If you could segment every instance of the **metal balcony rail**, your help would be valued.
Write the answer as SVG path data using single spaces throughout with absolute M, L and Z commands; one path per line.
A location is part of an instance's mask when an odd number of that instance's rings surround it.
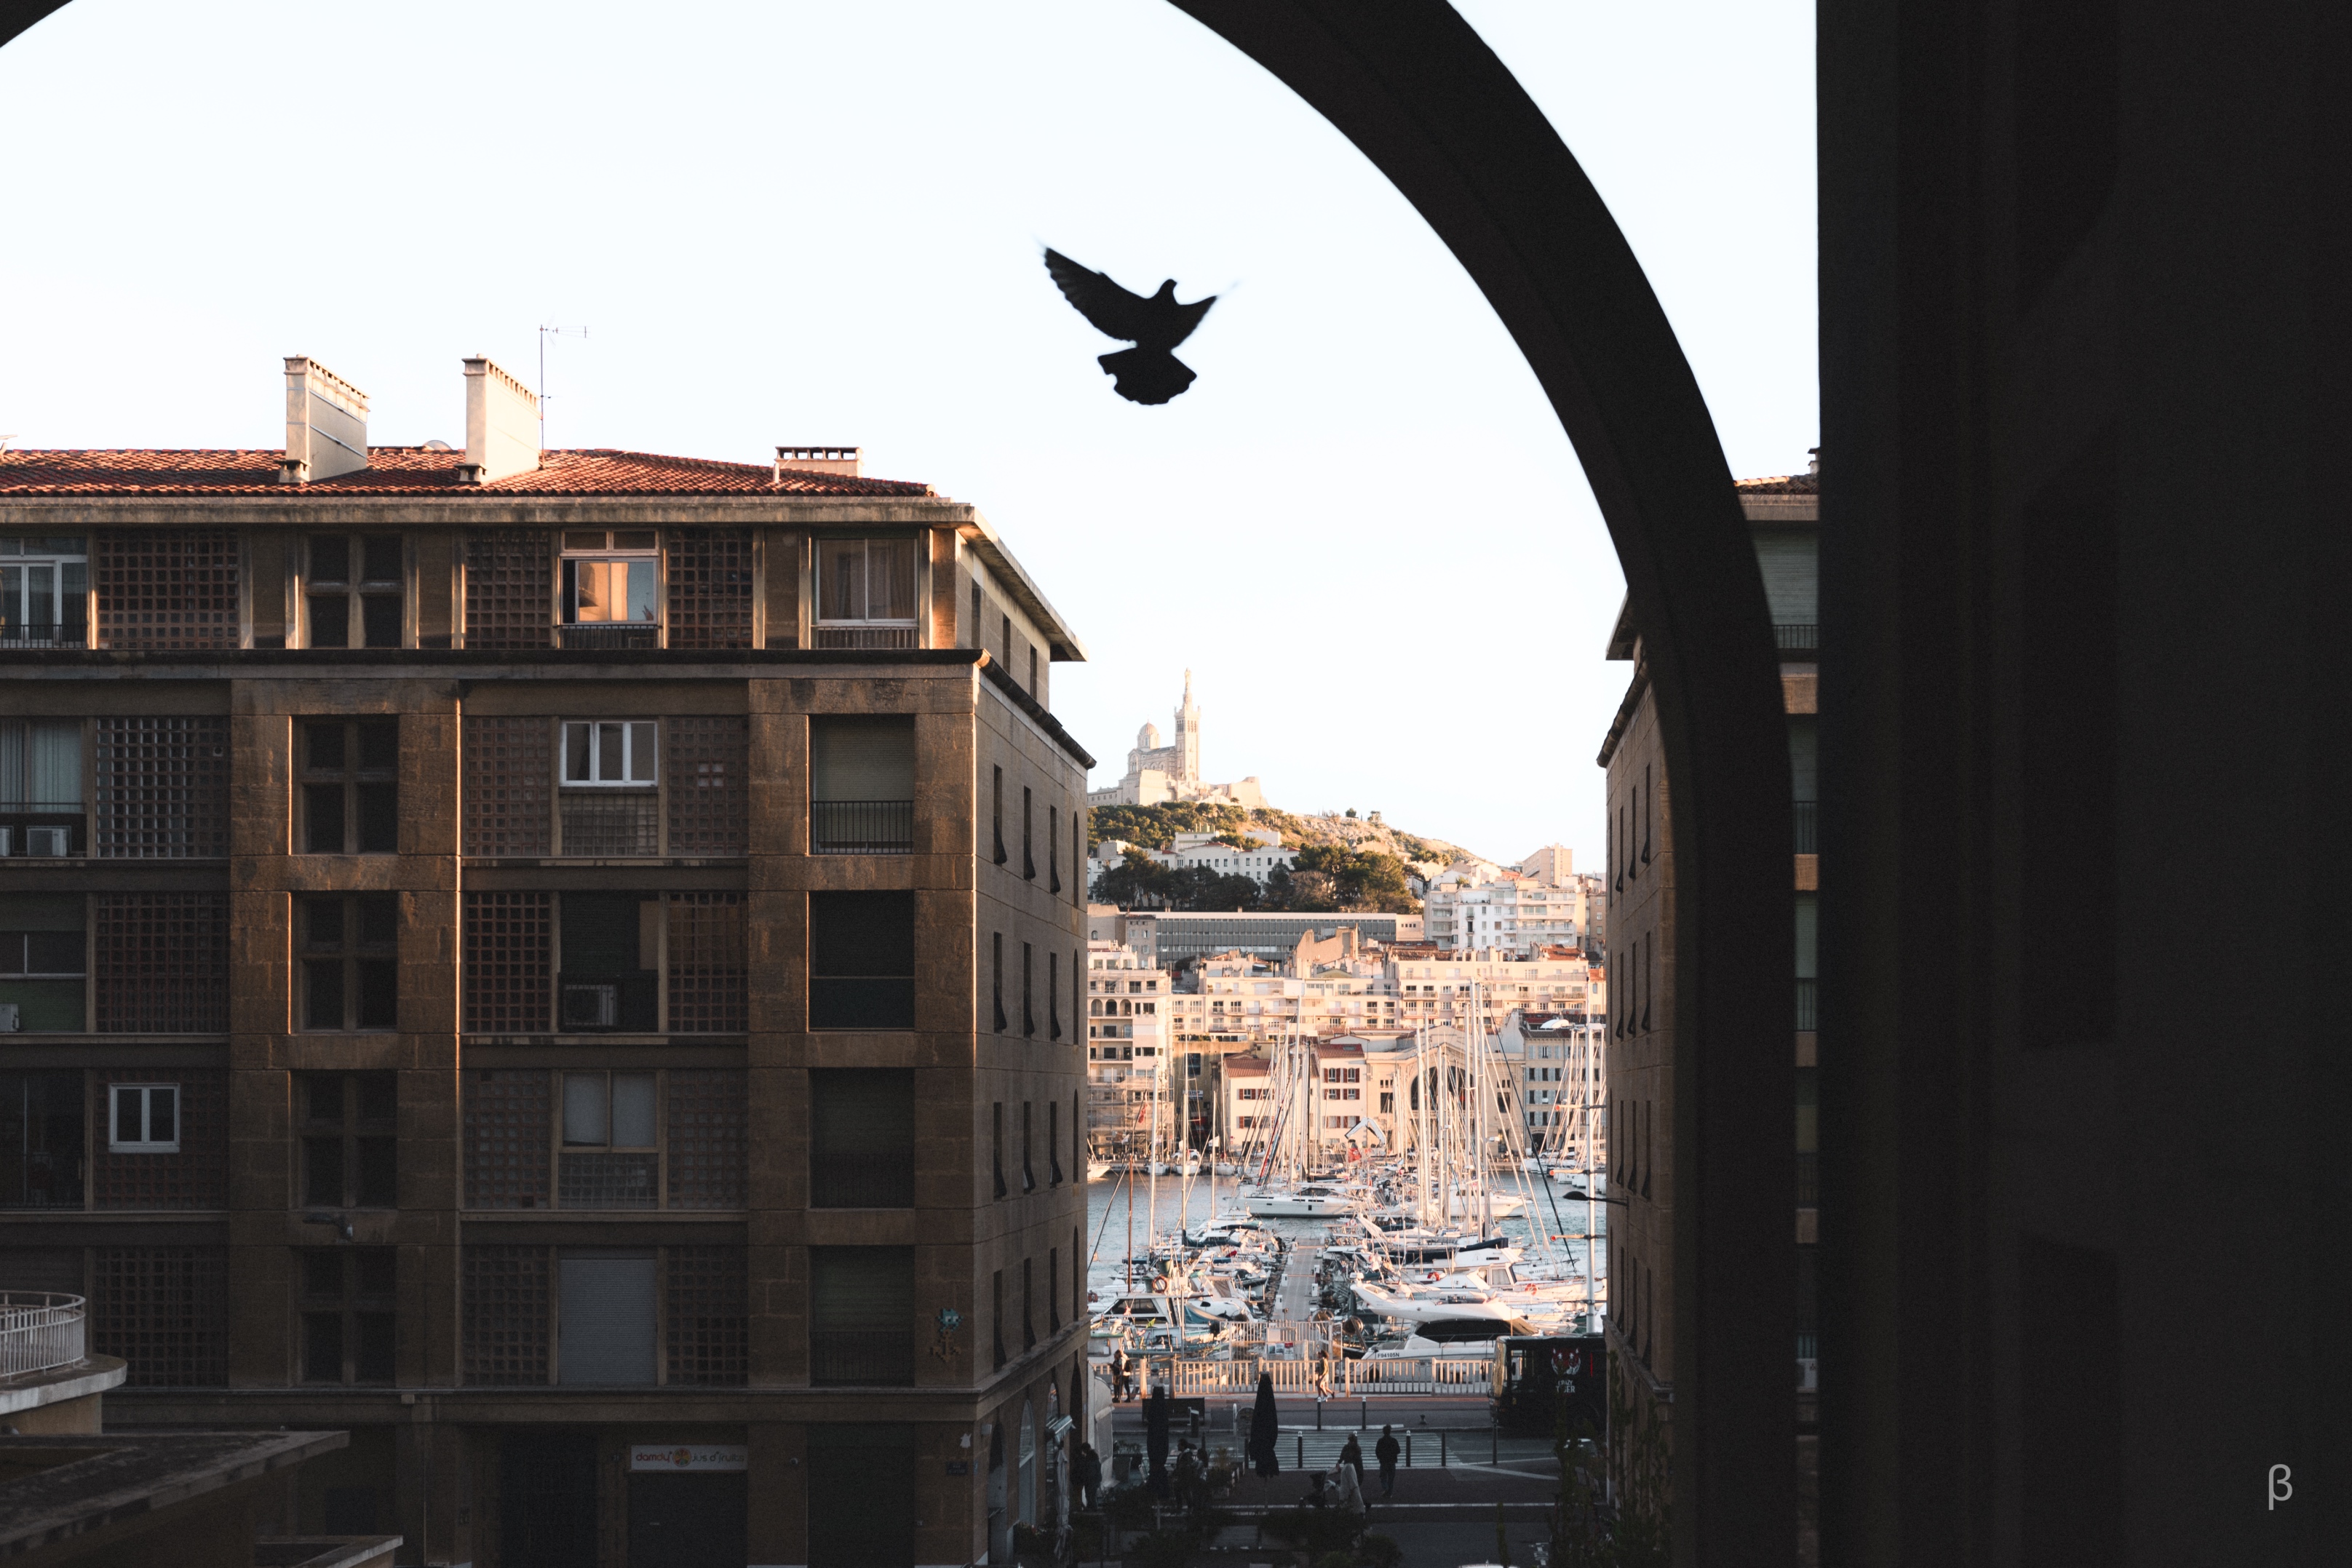
M 656 649 L 661 645 L 660 627 L 656 624 L 635 622 L 569 622 L 557 627 L 559 647 L 567 650 L 599 651 Z
M 825 800 L 811 802 L 811 852 L 821 854 L 911 854 L 913 836 L 913 800 Z
M 1793 804 L 1793 852 L 1802 854 L 1818 853 L 1818 802 L 1798 801 Z
M 910 1385 L 914 1380 L 914 1352 L 908 1333 L 901 1329 L 887 1331 L 820 1330 L 810 1333 L 810 1375 L 814 1385 Z
M 86 623 L 81 622 L 17 622 L 0 625 L 0 646 L 25 648 L 79 648 L 86 644 Z
M 917 647 L 917 628 L 911 623 L 902 626 L 852 625 L 819 626 L 814 628 L 814 646 L 818 649 L 861 650 L 911 650 Z
M 0 1291 L 0 1379 L 14 1379 L 78 1364 L 86 1359 L 85 1340 L 86 1302 L 83 1297 L 59 1292 Z
M 913 1149 L 909 1147 L 896 1155 L 824 1153 L 811 1161 L 811 1207 L 826 1208 L 903 1208 L 914 1206 Z
M 1801 1031 L 1817 1030 L 1818 1002 L 1817 991 L 1818 982 L 1812 978 L 1798 978 L 1796 982 L 1796 1029 Z
M 1790 624 L 1775 624 L 1774 630 L 1776 647 L 1782 651 L 1803 651 L 1817 652 L 1820 647 L 1818 623 Z

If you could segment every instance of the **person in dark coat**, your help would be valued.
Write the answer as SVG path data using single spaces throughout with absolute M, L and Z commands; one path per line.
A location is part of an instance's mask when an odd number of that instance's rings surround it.
M 1359 1489 L 1360 1492 L 1364 1469 L 1362 1452 L 1357 1437 L 1351 1434 L 1347 1437 L 1339 1455 L 1339 1461 L 1353 1468 Z
M 1150 1465 L 1148 1483 L 1154 1496 L 1165 1499 L 1170 1495 L 1168 1467 L 1171 1435 L 1171 1406 L 1165 1385 L 1153 1387 L 1144 1403 L 1147 1450 Z
M 1080 1490 L 1083 1508 L 1090 1512 L 1097 1506 L 1097 1498 L 1102 1477 L 1101 1457 L 1089 1444 L 1080 1443 L 1074 1469 L 1074 1477 Z
M 1279 1470 L 1276 1450 L 1279 1436 L 1279 1413 L 1270 1373 L 1261 1372 L 1253 1414 L 1249 1444 L 1249 1456 L 1254 1469 L 1261 1479 L 1272 1479 Z
M 1382 1497 L 1392 1496 L 1401 1447 L 1390 1426 L 1384 1425 L 1381 1436 L 1375 1445 L 1375 1457 L 1381 1474 Z

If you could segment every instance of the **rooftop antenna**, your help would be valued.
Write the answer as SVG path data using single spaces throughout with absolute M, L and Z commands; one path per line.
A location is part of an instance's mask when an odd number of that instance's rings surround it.
M 585 340 L 590 334 L 586 326 L 564 327 L 542 324 L 538 328 L 539 343 L 540 446 L 543 452 L 546 448 L 545 418 L 547 399 L 545 350 L 549 336 L 573 337 Z

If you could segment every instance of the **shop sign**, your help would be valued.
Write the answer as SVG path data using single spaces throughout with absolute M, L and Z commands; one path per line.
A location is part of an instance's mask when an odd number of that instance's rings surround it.
M 632 1472 L 666 1471 L 743 1471 L 748 1469 L 748 1445 L 668 1443 L 636 1443 L 629 1448 L 629 1469 Z

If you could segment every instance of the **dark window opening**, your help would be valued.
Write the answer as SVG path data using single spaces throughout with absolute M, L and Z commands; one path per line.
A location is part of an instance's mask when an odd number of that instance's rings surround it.
M 354 1072 L 309 1072 L 298 1074 L 295 1084 L 302 1156 L 302 1203 L 308 1207 L 388 1208 L 397 1207 L 397 1091 L 395 1072 L 381 1071 Z
M 398 851 L 399 815 L 396 776 L 399 758 L 399 734 L 397 719 L 313 721 L 299 726 L 303 812 L 302 839 L 305 853 L 393 853 Z
M 994 863 L 1002 865 L 1009 860 L 1003 831 L 1003 769 L 1001 766 L 992 768 L 992 815 L 993 857 Z
M 560 896 L 559 1033 L 625 1032 L 651 1033 L 660 1030 L 658 977 L 664 910 L 662 900 L 634 894 L 565 893 Z
M 298 903 L 302 978 L 301 1027 L 306 1030 L 390 1030 L 397 1028 L 397 942 L 400 922 L 399 894 L 364 894 L 304 898 Z
M 1023 1032 L 1024 1037 L 1034 1038 L 1037 1029 L 1034 1009 L 1034 945 L 1024 942 L 1022 958 L 1022 1007 Z
M 811 1249 L 809 1334 L 811 1383 L 817 1385 L 908 1385 L 914 1382 L 913 1338 L 915 1310 L 914 1249 L 907 1247 L 819 1247 Z
M 302 1380 L 307 1383 L 388 1385 L 396 1378 L 396 1249 L 387 1248 L 302 1249 L 298 1251 L 301 1316 Z
M 356 647 L 397 649 L 403 645 L 404 592 L 403 545 L 399 535 L 316 535 L 310 537 L 303 591 L 308 623 L 307 645 L 315 649 Z
M 1003 1198 L 1009 1190 L 1004 1175 L 1003 1146 L 1003 1103 L 998 1102 L 992 1104 L 992 1168 L 995 1198 Z
M 1058 1001 L 1058 953 L 1049 952 L 1047 986 L 1049 1023 L 1048 1040 L 1057 1040 L 1061 1038 L 1062 1030 Z
M 84 1074 L 79 1070 L 0 1071 L 0 1208 L 81 1208 L 84 1201 L 86 1161 Z
M 914 1074 L 908 1070 L 822 1069 L 810 1071 L 810 1204 L 815 1207 L 910 1207 L 914 1205 L 915 1128 Z
M 912 1029 L 915 1024 L 915 908 L 912 892 L 819 892 L 809 894 L 811 971 L 808 1026 L 814 1030 Z
M 1060 1152 L 1058 1126 L 1058 1101 L 1048 1101 L 1047 1105 L 1047 1124 L 1046 1142 L 1049 1159 L 1049 1186 L 1058 1186 L 1065 1178 Z
M 1049 893 L 1058 894 L 1063 886 L 1059 865 L 1058 841 L 1058 808 L 1049 805 L 1047 827 Z
M 1049 1249 L 1047 1290 L 1048 1324 L 1049 1336 L 1060 1333 L 1062 1319 L 1059 1291 L 1058 1249 Z
M 1021 1145 L 1023 1186 L 1024 1193 L 1033 1192 L 1037 1186 L 1034 1166 L 1034 1102 L 1024 1102 L 1022 1107 L 1022 1141 Z
M 1004 1005 L 1003 969 L 1003 937 L 1002 933 L 994 933 L 992 936 L 992 997 L 993 1028 L 996 1032 L 1005 1032 L 1008 1027 L 1008 1019 Z
M 1034 881 L 1037 875 L 1034 856 L 1034 803 L 1032 788 L 1024 786 L 1022 791 L 1023 821 L 1022 830 L 1024 879 Z

